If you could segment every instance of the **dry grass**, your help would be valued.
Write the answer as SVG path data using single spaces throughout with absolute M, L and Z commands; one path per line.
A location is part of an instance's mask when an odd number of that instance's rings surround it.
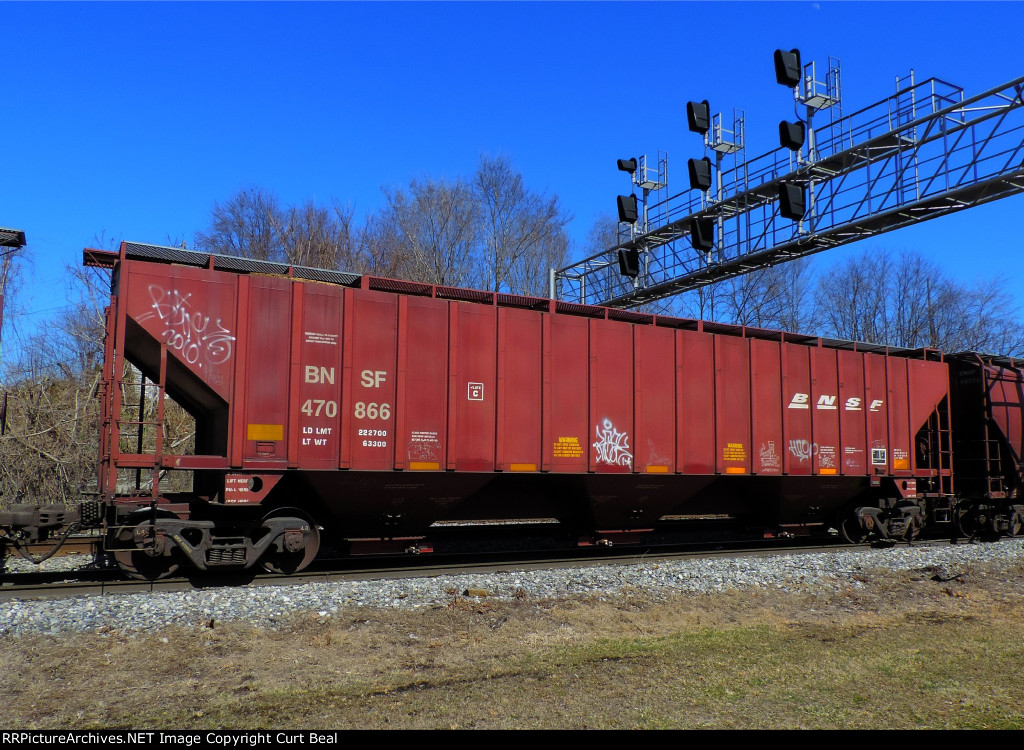
M 5 667 L 0 696 L 2 728 L 696 728 L 1024 728 L 1024 681 L 1019 672 L 1024 654 L 1024 566 L 972 569 L 954 581 L 933 580 L 931 573 L 874 573 L 865 587 L 831 594 L 787 594 L 757 590 L 713 595 L 681 595 L 667 602 L 652 602 L 639 591 L 614 601 L 586 600 L 495 602 L 454 597 L 448 606 L 422 611 L 351 609 L 328 619 L 300 614 L 286 631 L 263 631 L 236 624 L 176 628 L 149 635 L 103 634 L 1 639 L 0 649 Z

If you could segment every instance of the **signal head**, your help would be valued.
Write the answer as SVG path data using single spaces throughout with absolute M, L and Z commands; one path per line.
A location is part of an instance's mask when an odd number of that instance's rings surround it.
M 710 127 L 710 112 L 708 99 L 701 102 L 688 101 L 686 107 L 688 127 L 690 131 L 706 135 Z
M 794 48 L 788 52 L 780 49 L 775 50 L 774 55 L 774 62 L 777 82 L 782 85 L 792 88 L 798 86 L 801 80 L 801 69 L 800 54 L 799 50 Z
M 637 199 L 635 195 L 621 196 L 617 196 L 617 207 L 620 224 L 621 222 L 635 224 L 638 218 L 638 214 Z

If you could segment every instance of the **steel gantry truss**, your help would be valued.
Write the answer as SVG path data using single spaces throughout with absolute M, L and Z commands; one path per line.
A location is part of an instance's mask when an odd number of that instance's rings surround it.
M 15 229 L 4 228 L 0 227 L 0 248 L 10 248 L 19 249 L 26 244 L 26 236 L 24 231 Z
M 893 96 L 811 131 L 808 146 L 797 152 L 782 148 L 724 170 L 720 157 L 717 189 L 677 193 L 646 207 L 646 224 L 617 246 L 555 272 L 555 296 L 565 301 L 630 308 L 834 247 L 1024 192 L 1024 80 L 1023 76 L 971 98 L 964 98 L 962 89 L 934 78 L 900 87 Z M 784 182 L 806 188 L 807 209 L 802 221 L 792 221 L 778 214 L 779 188 Z M 693 219 L 711 219 L 715 226 L 715 248 L 707 253 L 695 251 L 688 240 Z M 640 272 L 635 279 L 619 274 L 618 249 L 639 250 Z

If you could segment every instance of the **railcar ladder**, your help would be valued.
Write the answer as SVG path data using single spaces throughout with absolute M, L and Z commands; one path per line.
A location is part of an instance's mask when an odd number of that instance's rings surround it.
M 986 419 L 984 423 L 982 443 L 983 447 L 984 474 L 986 482 L 986 491 L 988 498 L 1000 497 L 1006 492 L 1003 483 L 1003 458 L 999 439 L 991 437 L 991 420 Z
M 1003 441 L 999 438 L 1001 431 L 994 421 L 995 409 L 997 405 L 993 399 L 992 389 L 1000 382 L 999 378 L 994 378 L 986 384 L 986 380 L 983 373 L 982 381 L 985 417 L 983 428 L 983 450 L 987 494 L 989 498 L 1004 498 L 1008 489 L 1005 483 L 1007 464 L 1010 460 L 1003 446 Z M 984 372 L 984 361 L 981 369 Z
M 117 360 L 106 386 L 111 390 L 109 402 L 110 417 L 106 420 L 109 426 L 108 462 L 116 472 L 115 486 L 107 489 L 118 495 L 126 494 L 151 497 L 155 501 L 159 496 L 159 484 L 165 437 L 166 364 L 167 360 L 166 348 L 161 346 L 158 380 L 151 380 L 140 370 L 129 366 L 122 357 Z M 134 472 L 134 487 L 127 486 L 121 471 Z M 143 481 L 143 473 L 151 473 L 151 480 Z
M 937 426 L 936 435 L 938 442 L 937 446 L 940 492 L 946 496 L 953 496 L 953 460 L 952 437 L 948 399 L 943 399 L 937 412 Z
M 930 485 L 928 504 L 935 521 L 945 522 L 952 520 L 953 473 L 952 468 L 953 455 L 952 446 L 952 436 L 948 398 L 944 398 L 930 416 L 926 426 L 918 434 L 918 468 L 933 470 L 935 479 Z
M 153 497 L 157 497 L 160 471 L 158 458 L 162 453 L 165 429 L 164 408 L 165 389 L 162 383 L 151 381 L 136 369 L 133 374 L 138 375 L 138 382 L 131 382 L 121 379 L 122 399 L 121 418 L 117 419 L 120 445 L 122 455 L 142 456 L 152 457 L 152 479 L 146 488 Z M 142 478 L 144 467 L 135 465 L 134 494 L 143 494 L 143 483 Z M 125 410 L 124 404 L 135 403 L 128 398 L 134 395 L 137 390 L 137 404 Z M 126 410 L 131 418 L 124 419 Z

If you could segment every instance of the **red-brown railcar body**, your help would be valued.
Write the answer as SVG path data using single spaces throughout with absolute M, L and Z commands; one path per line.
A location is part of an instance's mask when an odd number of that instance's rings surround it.
M 956 436 L 954 466 L 962 499 L 956 510 L 959 532 L 965 536 L 1019 534 L 1024 526 L 1024 505 L 1022 498 L 1024 475 L 1024 362 L 1008 358 L 967 353 L 951 357 L 951 384 L 954 407 L 952 424 Z
M 459 520 L 554 519 L 585 544 L 632 538 L 673 521 L 715 518 L 773 535 L 838 529 L 853 539 L 873 530 L 897 537 L 914 535 L 926 518 L 948 522 L 953 498 L 948 365 L 937 352 L 902 350 L 540 299 L 338 273 L 126 243 L 117 254 L 86 250 L 86 261 L 114 269 L 104 375 L 100 481 L 103 502 L 120 509 L 112 538 L 128 571 L 152 559 L 183 555 L 199 566 L 251 565 L 260 554 L 282 569 L 307 565 L 318 542 L 317 525 L 358 551 L 390 542 L 405 550 L 427 545 L 434 523 Z M 156 384 L 155 445 L 141 452 L 124 437 L 143 428 L 124 419 L 124 362 L 131 362 Z M 183 405 L 196 419 L 196 453 L 182 456 L 162 438 L 163 394 Z M 194 471 L 193 493 L 170 496 L 159 488 L 174 471 Z M 153 477 L 125 490 L 131 473 Z

